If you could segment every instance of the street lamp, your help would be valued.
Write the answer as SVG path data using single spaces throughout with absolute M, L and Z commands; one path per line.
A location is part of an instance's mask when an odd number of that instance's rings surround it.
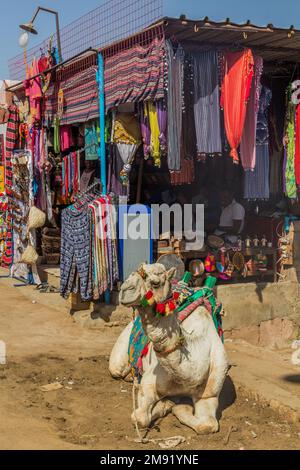
M 51 14 L 55 15 L 56 26 L 57 48 L 58 48 L 59 64 L 62 60 L 61 43 L 60 37 L 59 22 L 58 12 L 53 10 L 42 7 L 39 6 L 36 10 L 30 22 L 28 23 L 21 24 L 20 27 L 24 32 L 22 32 L 20 37 L 19 39 L 19 43 L 21 47 L 25 47 L 28 43 L 29 35 L 28 37 L 28 32 L 37 36 L 38 32 L 34 27 L 34 22 L 37 16 L 40 11 L 44 11 Z

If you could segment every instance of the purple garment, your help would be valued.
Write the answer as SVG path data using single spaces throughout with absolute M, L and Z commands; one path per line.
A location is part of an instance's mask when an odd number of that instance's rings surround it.
M 160 143 L 160 147 L 162 152 L 166 152 L 167 150 L 167 108 L 166 104 L 164 100 L 160 100 L 156 102 L 156 108 L 160 133 L 159 139 Z
M 143 145 L 144 155 L 145 157 L 149 155 L 150 153 L 151 133 L 150 125 L 148 117 L 145 115 L 143 107 L 143 103 L 142 102 L 140 109 L 140 124 L 142 137 L 143 141 Z

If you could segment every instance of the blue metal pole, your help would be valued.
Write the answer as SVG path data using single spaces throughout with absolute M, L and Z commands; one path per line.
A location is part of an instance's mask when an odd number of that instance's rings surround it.
M 98 150 L 98 154 L 100 161 L 100 175 L 102 188 L 102 192 L 105 196 L 107 193 L 106 168 L 106 157 L 105 134 L 105 103 L 104 80 L 104 62 L 102 54 L 98 51 L 98 64 L 97 77 L 99 100 L 100 131 L 100 144 Z M 104 296 L 105 302 L 108 306 L 110 303 L 110 291 L 106 290 Z
M 106 160 L 105 137 L 105 105 L 104 82 L 104 62 L 102 54 L 99 51 L 98 56 L 98 61 L 97 80 L 99 92 L 99 104 L 100 126 L 100 143 L 98 151 L 98 154 L 100 161 L 101 179 L 102 191 L 104 195 L 107 193 L 106 170 Z

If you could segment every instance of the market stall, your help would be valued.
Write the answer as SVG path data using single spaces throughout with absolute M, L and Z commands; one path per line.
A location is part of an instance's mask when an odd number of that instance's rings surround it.
M 291 263 L 292 237 L 288 237 L 290 214 L 297 218 L 299 176 L 300 108 L 292 99 L 292 84 L 297 78 L 297 45 L 300 41 L 299 31 L 226 23 L 165 19 L 144 32 L 100 51 L 88 50 L 63 63 L 55 64 L 55 53 L 51 45 L 28 65 L 24 83 L 6 89 L 14 92 L 14 98 L 8 109 L 8 124 L 5 136 L 6 148 L 4 160 L 7 206 L 1 205 L 6 225 L 2 224 L 2 258 L 13 276 L 16 268 L 27 282 L 39 283 L 34 275 L 44 264 L 60 266 L 61 294 L 66 297 L 78 291 L 82 300 L 100 301 L 116 288 L 125 269 L 117 233 L 118 205 L 142 203 L 149 208 L 153 204 L 191 204 L 193 223 L 197 204 L 204 204 L 205 244 L 191 249 L 191 241 L 175 233 L 172 227 L 167 234 L 159 227 L 159 237 L 147 250 L 148 261 L 163 260 L 168 264 L 175 254 L 178 263 L 193 273 L 195 284 L 200 285 L 208 274 L 218 277 L 219 282 L 276 281 L 284 277 L 283 266 Z M 21 172 L 19 157 L 26 171 L 27 188 L 19 186 L 15 164 Z M 30 227 L 29 216 L 35 210 L 42 222 Z M 31 248 L 32 262 L 23 256 Z M 16 200 L 22 203 L 16 210 Z

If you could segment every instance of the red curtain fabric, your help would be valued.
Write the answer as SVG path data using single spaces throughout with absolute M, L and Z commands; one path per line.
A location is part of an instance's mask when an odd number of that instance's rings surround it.
M 295 169 L 295 177 L 297 186 L 300 185 L 300 105 L 298 104 L 296 109 L 295 130 L 295 157 L 294 161 Z
M 225 52 L 223 55 L 223 78 L 221 94 L 221 106 L 224 110 L 224 120 L 227 139 L 231 148 L 230 155 L 236 164 L 239 160 L 239 158 L 237 150 L 241 140 L 246 116 L 247 103 L 250 93 L 252 81 L 254 73 L 254 58 L 250 48 L 243 51 L 235 52 Z

